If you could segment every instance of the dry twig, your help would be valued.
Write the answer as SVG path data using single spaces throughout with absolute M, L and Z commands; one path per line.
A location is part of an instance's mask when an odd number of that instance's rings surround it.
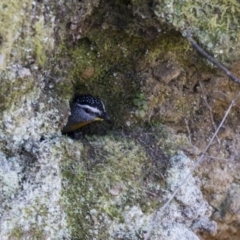
M 191 136 L 191 132 L 189 126 L 188 120 L 185 118 L 184 119 L 188 133 L 188 136 L 190 144 L 192 145 Z
M 205 92 L 204 93 L 204 89 L 201 81 L 199 81 L 199 84 L 201 88 L 203 99 L 209 111 L 210 119 L 213 127 L 216 132 L 216 128 L 217 129 L 215 122 L 214 121 L 212 110 L 212 109 L 208 103 Z M 216 138 L 218 142 L 219 145 L 220 143 L 220 141 L 216 135 Z
M 218 62 L 215 58 L 210 55 L 197 44 L 193 39 L 190 32 L 188 32 L 186 37 L 193 47 L 194 48 L 202 55 L 208 60 L 211 62 L 223 71 L 230 79 L 236 83 L 240 84 L 240 79 L 238 78 L 234 75 L 222 64 Z

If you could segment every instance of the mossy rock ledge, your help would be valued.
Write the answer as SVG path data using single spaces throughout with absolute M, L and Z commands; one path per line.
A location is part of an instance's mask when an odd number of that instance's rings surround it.
M 194 173 L 190 172 L 221 120 L 230 102 L 239 91 L 239 86 L 231 81 L 219 70 L 213 67 L 192 48 L 185 37 L 190 30 L 194 39 L 208 52 L 228 66 L 234 74 L 240 75 L 239 49 L 239 16 L 240 6 L 238 1 L 156 1 L 143 0 L 121 1 L 88 0 L 78 1 L 48 1 L 10 0 L 0 2 L 0 236 L 0 240 L 17 239 L 87 239 L 130 239 L 145 239 L 150 233 L 150 239 L 179 239 L 183 240 L 192 239 L 239 239 L 240 178 L 239 147 L 240 138 L 239 123 L 239 100 L 237 99 L 227 119 L 206 155 L 206 159 Z M 61 130 L 66 124 L 70 111 L 69 102 L 75 93 L 97 95 L 104 103 L 112 122 L 95 122 L 69 135 L 62 134 Z M 188 179 L 165 210 L 160 215 L 159 210 L 187 175 Z

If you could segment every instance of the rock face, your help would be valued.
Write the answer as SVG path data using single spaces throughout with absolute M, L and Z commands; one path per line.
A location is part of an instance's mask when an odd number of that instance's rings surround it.
M 31 146 L 24 154 L 11 157 L 2 156 L 1 163 L 1 184 L 3 187 L 1 193 L 1 224 L 0 233 L 2 239 L 21 239 L 36 238 L 41 239 L 45 238 L 52 239 L 61 239 L 70 236 L 67 227 L 67 220 L 66 215 L 62 209 L 60 204 L 61 198 L 61 178 L 59 166 L 60 159 L 53 153 L 58 151 L 59 143 L 57 138 L 53 141 L 43 142 L 38 145 L 40 146 Z
M 193 163 L 204 149 L 234 96 L 239 92 L 239 87 L 216 70 L 211 69 L 196 53 L 189 48 L 189 44 L 182 36 L 190 29 L 194 38 L 219 59 L 230 61 L 233 73 L 240 75 L 239 58 L 238 24 L 238 2 L 234 3 L 230 9 L 226 2 L 202 2 L 130 1 L 101 1 L 91 0 L 66 2 L 11 0 L 2 3 L 0 10 L 0 198 L 0 235 L 2 240 L 15 239 L 145 239 L 149 236 L 153 239 L 239 239 L 240 230 L 239 138 L 239 116 L 238 99 L 201 165 L 196 172 L 191 174 L 173 200 L 163 212 L 158 212 L 185 176 L 189 174 Z M 67 122 L 69 111 L 69 102 L 74 92 L 95 94 L 102 99 L 113 122 L 112 126 L 105 123 L 93 124 L 70 136 L 61 135 L 61 130 Z
M 113 225 L 113 231 L 112 236 L 114 240 L 117 235 L 117 239 L 139 239 L 139 235 L 144 239 L 150 236 L 154 239 L 199 239 L 195 232 L 202 231 L 207 231 L 214 235 L 216 232 L 217 227 L 216 223 L 208 219 L 212 212 L 211 208 L 203 198 L 202 194 L 199 188 L 198 183 L 191 175 L 185 184 L 178 193 L 175 199 L 161 214 L 157 212 L 149 215 L 144 214 L 140 208 L 135 206 L 131 208 L 127 208 L 123 213 L 124 223 Z M 170 197 L 172 193 L 180 183 L 189 173 L 192 163 L 184 154 L 180 153 L 170 159 L 170 165 L 166 172 L 166 190 L 160 201 L 167 201 Z M 137 231 L 139 234 L 138 238 L 136 235 Z

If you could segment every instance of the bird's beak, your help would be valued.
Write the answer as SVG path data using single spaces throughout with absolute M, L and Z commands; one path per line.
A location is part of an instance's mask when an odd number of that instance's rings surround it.
M 102 119 L 109 122 L 110 121 L 110 117 L 108 116 L 106 112 L 104 112 L 101 117 L 104 118 Z
M 111 121 L 109 116 L 108 116 L 106 112 L 105 111 L 102 115 L 94 119 L 94 121 L 101 121 L 106 120 L 104 121 L 110 122 Z

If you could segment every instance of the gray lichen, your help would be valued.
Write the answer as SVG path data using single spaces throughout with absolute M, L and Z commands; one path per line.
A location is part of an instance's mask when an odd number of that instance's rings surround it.
M 115 237 L 127 239 L 139 239 L 144 238 L 144 235 L 147 234 L 153 223 L 153 232 L 152 230 L 151 239 L 185 239 L 183 240 L 192 239 L 199 239 L 197 235 L 191 230 L 192 224 L 202 218 L 204 218 L 206 222 L 202 221 L 201 229 L 198 229 L 196 224 L 194 229 L 195 231 L 200 230 L 207 229 L 214 234 L 216 231 L 216 223 L 209 220 L 209 217 L 211 213 L 211 209 L 203 197 L 195 179 L 191 175 L 185 184 L 176 196 L 175 200 L 171 202 L 162 215 L 157 217 L 154 222 L 152 222 L 153 216 L 155 214 L 149 213 L 143 213 L 141 207 L 135 206 L 126 208 L 122 213 L 123 221 L 111 225 L 111 234 L 113 238 Z M 188 159 L 184 154 L 180 153 L 170 159 L 170 166 L 166 173 L 166 181 L 167 185 L 163 198 L 159 199 L 159 201 L 166 201 L 170 196 L 172 192 L 179 184 L 189 172 L 192 164 L 190 159 Z M 200 223 L 198 226 L 200 228 Z
M 109 3 L 91 0 L 54 3 L 47 1 L 23 1 L 8 1 L 1 6 L 0 49 L 0 89 L 0 217 L 0 231 L 1 239 L 25 239 L 29 238 L 42 239 L 82 239 L 86 238 L 93 239 L 140 239 L 144 237 L 155 213 L 168 198 L 182 179 L 188 174 L 193 162 L 182 153 L 176 154 L 177 149 L 186 149 L 189 154 L 195 156 L 200 152 L 190 145 L 192 133 L 189 129 L 188 140 L 185 133 L 187 126 L 182 130 L 183 120 L 199 114 L 201 99 L 193 90 L 195 86 L 193 71 L 183 72 L 192 64 L 191 53 L 188 43 L 180 34 L 172 33 L 166 25 L 184 34 L 189 27 L 198 41 L 219 56 L 233 56 L 230 47 L 238 49 L 238 20 L 235 16 L 238 12 L 238 4 L 233 0 L 233 6 L 229 7 L 230 2 L 193 2 L 157 1 L 153 8 L 158 19 L 152 16 L 146 0 L 136 0 L 127 5 L 119 1 Z M 203 197 L 197 179 L 191 175 L 162 216 L 156 220 L 151 239 L 198 239 L 197 232 L 204 231 L 215 234 L 217 224 L 209 219 L 212 210 Z M 75 140 L 61 135 L 60 131 L 66 123 L 69 112 L 68 102 L 73 92 L 73 85 L 77 92 L 89 92 L 100 96 L 104 99 L 114 122 L 111 133 L 108 126 L 103 126 L 105 136 L 100 136 L 98 131 L 93 131 L 96 135 Z M 237 217 L 238 202 L 234 196 L 240 191 L 237 184 L 229 193 L 231 200 L 228 204 Z M 160 124 L 164 121 L 180 125 L 178 134 Z M 149 26 L 160 31 L 148 31 Z M 66 32 L 66 25 L 71 26 Z
M 1 183 L 5 188 L 1 189 L 5 199 L 1 199 L 1 222 L 0 233 L 2 239 L 10 239 L 7 237 L 16 237 L 19 239 L 27 239 L 31 234 L 36 238 L 41 239 L 47 236 L 53 239 L 61 239 L 70 235 L 67 226 L 66 215 L 62 209 L 61 204 L 61 192 L 62 188 L 61 177 L 61 172 L 59 168 L 59 162 L 63 159 L 63 155 L 59 153 L 61 149 L 69 140 L 63 138 L 61 142 L 57 137 L 53 140 L 49 140 L 43 141 L 37 145 L 32 145 L 29 152 L 18 156 L 13 159 L 5 157 L 1 159 L 1 172 L 5 170 L 4 178 L 1 178 Z

